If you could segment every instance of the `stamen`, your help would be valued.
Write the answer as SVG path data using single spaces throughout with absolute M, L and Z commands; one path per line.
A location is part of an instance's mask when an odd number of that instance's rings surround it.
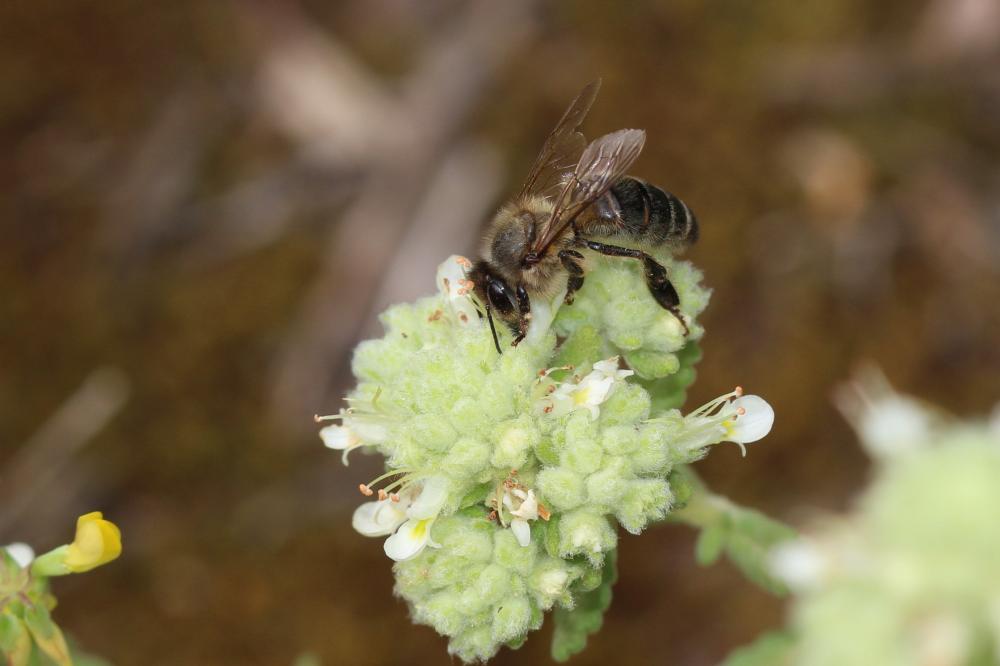
M 374 493 L 367 484 L 361 483 L 359 485 L 359 489 L 362 494 L 366 496 L 370 496 Z
M 472 267 L 472 263 L 468 258 L 461 256 L 457 256 L 454 262 L 467 269 Z
M 378 498 L 380 501 L 384 501 L 388 496 L 384 489 L 379 489 L 377 493 L 378 494 Z
M 397 503 L 401 500 L 399 494 L 395 493 L 390 493 L 389 496 L 390 500 Z
M 574 370 L 574 365 L 566 365 L 564 366 L 560 366 L 539 370 L 538 375 L 539 379 L 535 381 L 539 381 L 557 371 L 564 371 L 562 370 L 570 371 Z
M 726 403 L 732 398 L 739 397 L 744 393 L 742 387 L 737 387 L 734 391 L 718 397 L 706 403 L 692 412 L 689 416 L 707 416 Z
M 342 419 L 348 414 L 340 413 L 339 414 L 327 415 L 314 415 L 314 422 L 319 423 L 325 421 L 335 420 Z
M 736 413 L 741 416 L 746 414 L 746 410 L 745 408 L 741 406 L 742 407 L 737 408 Z
M 375 492 L 370 489 L 385 479 L 399 475 L 403 476 L 404 478 L 393 483 L 386 487 L 386 492 L 390 492 L 393 487 L 402 480 L 405 480 L 414 471 L 409 469 L 401 469 L 389 471 L 377 477 L 366 484 L 361 484 L 362 492 L 363 494 L 370 495 Z M 369 492 L 365 492 L 366 488 Z M 379 499 L 383 499 L 381 495 Z

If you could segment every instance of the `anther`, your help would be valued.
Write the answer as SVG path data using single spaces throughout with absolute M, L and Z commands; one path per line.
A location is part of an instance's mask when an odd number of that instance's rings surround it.
M 380 501 L 384 501 L 388 496 L 385 490 L 380 488 L 377 492 L 378 498 Z
M 359 484 L 359 489 L 362 494 L 366 496 L 370 496 L 374 493 L 365 483 Z
M 390 493 L 389 495 L 389 499 L 393 502 L 399 503 L 400 498 L 399 494 L 395 493 Z
M 737 386 L 734 390 L 734 394 L 738 397 L 742 396 L 744 392 L 743 388 L 741 386 Z
M 741 407 L 737 408 L 736 413 L 741 416 L 746 414 L 746 410 L 744 407 Z

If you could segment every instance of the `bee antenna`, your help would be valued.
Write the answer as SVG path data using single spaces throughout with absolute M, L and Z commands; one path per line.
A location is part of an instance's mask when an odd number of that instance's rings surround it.
M 485 307 L 494 343 L 498 354 L 502 354 L 502 351 L 499 342 L 497 333 L 492 315 L 492 309 L 487 303 Z

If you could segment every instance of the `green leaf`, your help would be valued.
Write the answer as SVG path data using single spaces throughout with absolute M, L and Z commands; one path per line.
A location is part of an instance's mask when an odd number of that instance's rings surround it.
M 776 631 L 763 634 L 753 643 L 732 652 L 723 663 L 722 666 L 788 666 L 792 664 L 794 641 L 793 637 L 787 632 Z
M 731 561 L 739 568 L 748 579 L 774 594 L 783 596 L 787 591 L 786 585 L 771 574 L 769 557 L 773 548 L 781 543 L 795 538 L 796 533 L 793 529 L 754 510 L 737 507 L 733 507 L 729 512 L 730 523 L 729 536 L 726 546 L 726 552 Z
M 707 566 L 716 562 L 725 550 L 729 536 L 729 530 L 728 521 L 721 520 L 701 531 L 695 547 L 695 555 L 697 563 L 702 566 Z
M 72 662 L 67 644 L 60 629 L 52 620 L 48 610 L 44 606 L 36 605 L 25 608 L 24 622 L 31 634 L 37 647 L 59 666 L 72 666 Z
M 22 620 L 9 612 L 0 613 L 0 655 L 6 658 L 6 663 L 10 666 L 23 666 L 27 664 L 31 654 L 32 645 L 30 636 Z
M 72 636 L 67 636 L 67 640 L 73 666 L 112 666 L 111 662 L 101 657 L 87 652 L 82 649 Z
M 599 630 L 603 622 L 603 616 L 611 602 L 613 585 L 617 579 L 616 554 L 614 550 L 607 553 L 600 584 L 594 589 L 588 592 L 573 594 L 576 604 L 573 610 L 558 608 L 552 613 L 555 624 L 552 641 L 551 653 L 554 660 L 564 662 L 585 648 L 589 635 Z

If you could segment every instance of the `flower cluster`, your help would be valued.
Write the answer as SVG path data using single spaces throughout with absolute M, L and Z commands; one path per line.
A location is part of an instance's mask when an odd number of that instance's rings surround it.
M 838 404 L 856 428 L 864 448 L 879 461 L 875 477 L 850 514 L 817 523 L 804 538 L 779 547 L 772 555 L 773 572 L 784 579 L 794 594 L 789 631 L 771 635 L 734 656 L 732 664 L 794 663 L 809 666 L 840 664 L 996 664 L 1000 658 L 1000 440 L 1000 429 L 985 422 L 956 422 L 912 398 L 894 393 L 880 373 L 869 368 L 858 381 L 838 392 Z
M 69 650 L 60 629 L 52 620 L 50 613 L 56 602 L 48 590 L 48 577 L 85 572 L 116 559 L 121 554 L 121 536 L 117 526 L 103 518 L 101 512 L 92 512 L 79 517 L 75 537 L 72 543 L 58 547 L 36 558 L 33 549 L 25 543 L 15 543 L 0 548 L 0 653 L 11 666 L 22 666 L 32 663 L 47 663 L 43 657 L 56 664 L 69 666 L 71 662 Z
M 465 661 L 489 659 L 503 645 L 517 647 L 550 609 L 574 610 L 586 594 L 609 581 L 605 568 L 618 546 L 618 526 L 635 534 L 669 513 L 677 500 L 670 479 L 676 467 L 700 459 L 710 445 L 729 440 L 743 445 L 766 435 L 774 416 L 767 402 L 736 389 L 685 416 L 678 410 L 699 354 L 696 341 L 704 332 L 695 319 L 707 303 L 708 292 L 697 284 L 701 276 L 688 264 L 665 257 L 690 334 L 649 296 L 637 262 L 593 258 L 586 283 L 571 307 L 560 307 L 561 297 L 532 299 L 532 322 L 526 338 L 514 349 L 506 331 L 500 331 L 503 354 L 498 354 L 465 275 L 469 260 L 453 256 L 438 269 L 438 295 L 390 308 L 381 316 L 385 337 L 360 343 L 352 363 L 358 385 L 347 398 L 348 408 L 321 420 L 333 422 L 319 432 L 326 446 L 344 453 L 363 447 L 386 456 L 386 473 L 360 486 L 361 493 L 374 498 L 356 509 L 352 526 L 364 536 L 385 537 L 384 552 L 395 562 L 396 592 L 408 602 L 414 618 L 449 637 L 449 651 Z

